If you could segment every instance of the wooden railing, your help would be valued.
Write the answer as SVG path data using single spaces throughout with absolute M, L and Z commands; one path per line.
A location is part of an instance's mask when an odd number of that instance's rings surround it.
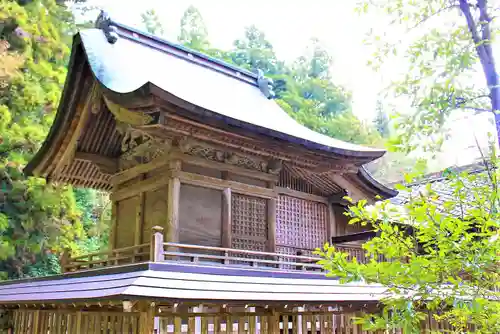
M 150 243 L 138 245 L 106 251 L 97 252 L 71 257 L 68 256 L 69 252 L 64 252 L 61 261 L 61 265 L 64 272 L 76 271 L 88 269 L 93 269 L 103 267 L 135 263 L 148 261 L 150 258 Z
M 293 255 L 247 250 L 212 247 L 173 243 L 163 243 L 166 250 L 163 254 L 164 259 L 183 259 L 193 263 L 206 262 L 220 263 L 223 264 L 256 267 L 287 268 L 291 266 L 295 267 L 295 270 L 307 270 L 320 271 L 323 267 L 317 264 L 320 258 L 307 256 Z
M 134 246 L 70 257 L 64 254 L 61 261 L 63 272 L 75 271 L 100 268 L 110 266 L 122 265 L 149 261 L 154 262 L 173 261 L 227 266 L 250 267 L 277 269 L 291 271 L 303 271 L 322 272 L 322 266 L 317 263 L 320 259 L 319 257 L 247 250 L 167 242 L 164 243 L 163 228 L 157 226 L 152 229 L 151 242 Z M 349 253 L 349 258 L 356 257 L 359 263 L 370 260 L 365 255 L 365 251 L 359 247 L 337 246 L 338 250 Z M 296 251 L 305 251 L 293 248 Z M 306 250 L 311 254 L 311 250 Z

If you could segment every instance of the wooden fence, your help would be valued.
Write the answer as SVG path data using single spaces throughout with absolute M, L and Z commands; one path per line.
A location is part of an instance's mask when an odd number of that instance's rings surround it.
M 70 257 L 66 254 L 62 259 L 63 272 L 75 271 L 149 261 L 157 262 L 166 261 L 183 261 L 193 263 L 215 263 L 234 266 L 245 267 L 271 268 L 292 271 L 303 271 L 322 272 L 322 266 L 318 265 L 319 257 L 257 251 L 238 249 L 163 242 L 163 231 L 156 226 L 153 230 L 151 243 L 144 244 L 111 250 Z M 348 253 L 350 258 L 355 257 L 361 262 L 367 261 L 364 250 L 358 247 L 352 247 L 342 246 L 339 250 Z
M 223 334 L 351 334 L 403 334 L 402 330 L 390 330 L 373 332 L 362 330 L 361 326 L 352 323 L 356 313 L 343 313 L 324 311 L 303 311 L 291 310 L 287 312 L 277 312 L 273 310 L 259 311 L 255 312 L 250 308 L 245 312 L 197 312 L 181 313 L 171 312 L 163 314 L 156 313 L 153 329 L 149 332 L 144 329 L 144 323 L 140 312 L 119 312 L 64 310 L 59 309 L 49 310 L 17 309 L 13 311 L 13 320 L 11 328 L 0 332 L 7 334 L 145 334 Z M 449 324 L 438 322 L 430 318 L 422 322 L 421 333 L 450 333 L 454 330 Z M 475 332 L 471 327 L 470 332 Z
M 140 313 L 128 312 L 98 312 L 88 311 L 82 312 L 58 309 L 52 310 L 42 310 L 20 309 L 13 312 L 13 317 L 12 328 L 9 333 L 18 334 L 85 334 L 89 333 L 98 334 L 134 334 L 139 333 L 139 325 Z
M 276 333 L 305 334 L 323 334 L 327 333 L 346 334 L 369 333 L 365 331 L 362 331 L 360 326 L 352 323 L 351 319 L 354 314 L 336 315 L 332 313 L 304 312 L 273 313 L 269 312 L 265 313 L 250 313 L 223 313 L 215 315 L 211 313 L 191 315 L 172 315 L 159 317 L 158 325 L 156 333 L 160 334 L 183 333 L 208 333 L 212 334 L 219 333 L 272 334 Z

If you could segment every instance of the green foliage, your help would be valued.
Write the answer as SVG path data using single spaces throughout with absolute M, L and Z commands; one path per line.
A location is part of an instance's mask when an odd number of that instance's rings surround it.
M 363 12 L 370 10 L 386 14 L 392 21 L 391 29 L 398 32 L 405 37 L 391 36 L 391 32 L 379 32 L 370 39 L 377 48 L 371 63 L 378 70 L 386 61 L 389 65 L 398 56 L 404 57 L 409 65 L 403 76 L 392 83 L 390 89 L 396 99 L 409 101 L 411 113 L 395 110 L 395 122 L 396 138 L 390 143 L 396 148 L 407 152 L 419 147 L 426 149 L 434 149 L 440 147 L 444 139 L 441 132 L 443 124 L 453 112 L 491 112 L 500 108 L 500 88 L 491 45 L 493 41 L 491 37 L 496 31 L 490 15 L 499 9 L 497 4 L 488 6 L 488 2 L 464 0 L 448 1 L 377 0 L 362 3 L 358 9 Z M 481 68 L 485 84 L 479 86 L 474 79 Z
M 141 14 L 142 23 L 144 24 L 146 31 L 152 34 L 160 36 L 164 35 L 165 33 L 163 26 L 160 19 L 158 15 L 154 9 L 151 9 Z
M 0 4 L 0 43 L 4 46 L 3 55 L 0 59 L 0 69 L 7 69 L 1 73 L 0 98 L 0 272 L 3 278 L 43 275 L 59 271 L 58 254 L 65 248 L 78 250 L 77 240 L 85 237 L 84 230 L 79 218 L 79 212 L 70 186 L 54 184 L 48 184 L 43 180 L 35 178 L 26 178 L 22 172 L 23 167 L 35 154 L 46 135 L 55 115 L 66 73 L 66 66 L 70 52 L 69 45 L 74 28 L 71 14 L 61 5 L 52 0 L 31 1 L 22 6 L 20 2 L 2 0 Z
M 376 115 L 374 119 L 374 123 L 376 128 L 380 135 L 384 138 L 388 138 L 390 135 L 390 123 L 389 118 L 387 114 L 384 110 L 381 102 L 377 100 L 376 111 Z
M 181 20 L 181 31 L 178 39 L 180 43 L 196 50 L 204 50 L 209 48 L 210 44 L 208 38 L 208 32 L 206 26 L 202 17 L 199 11 L 193 6 L 189 6 L 185 12 Z
M 453 325 L 457 334 L 467 331 L 467 325 L 474 325 L 476 333 L 498 333 L 500 329 L 500 305 L 499 300 L 500 276 L 499 260 L 500 256 L 500 195 L 498 182 L 500 175 L 496 154 L 492 154 L 491 166 L 481 173 L 444 173 L 448 190 L 445 195 L 429 183 L 420 193 L 412 193 L 408 186 L 398 185 L 397 190 L 409 193 L 408 202 L 402 206 L 394 206 L 388 200 L 369 206 L 364 200 L 349 208 L 350 224 L 371 225 L 379 235 L 362 245 L 368 256 L 382 261 L 373 260 L 365 265 L 354 260 L 348 261 L 346 253 L 336 252 L 335 247 L 327 245 L 318 253 L 324 258 L 321 262 L 331 275 L 340 277 L 343 282 L 364 281 L 368 283 L 377 283 L 386 287 L 389 295 L 384 301 L 383 313 L 368 315 L 360 320 L 367 329 L 403 328 L 405 333 L 420 333 L 420 321 L 429 311 L 437 321 L 446 321 Z M 411 182 L 422 173 L 419 166 L 413 174 L 407 176 L 407 181 Z

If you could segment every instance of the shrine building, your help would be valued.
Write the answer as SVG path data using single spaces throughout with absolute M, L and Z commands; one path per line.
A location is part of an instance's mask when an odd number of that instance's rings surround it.
M 62 275 L 4 282 L 0 284 L 0 307 L 9 315 L 11 333 L 302 333 L 362 333 L 350 319 L 361 312 L 375 308 L 384 294 L 383 286 L 363 284 L 342 284 L 334 277 L 327 277 L 313 252 L 327 242 L 334 243 L 360 261 L 366 261 L 360 242 L 370 236 L 370 229 L 348 225 L 345 197 L 373 202 L 377 196 L 388 199 L 397 193 L 373 179 L 363 166 L 383 155 L 384 151 L 343 142 L 312 131 L 293 120 L 273 99 L 272 81 L 255 69 L 257 74 L 113 21 L 102 12 L 95 28 L 81 31 L 74 38 L 67 79 L 54 123 L 42 147 L 26 168 L 26 174 L 42 177 L 48 181 L 110 192 L 113 219 L 108 250 L 90 254 L 62 254 Z

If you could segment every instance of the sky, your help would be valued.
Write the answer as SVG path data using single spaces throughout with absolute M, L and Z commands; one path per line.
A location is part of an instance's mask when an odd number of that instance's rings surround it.
M 318 38 L 333 58 L 331 71 L 333 83 L 342 85 L 352 92 L 352 107 L 355 115 L 370 122 L 375 114 L 375 105 L 381 91 L 393 80 L 405 72 L 404 59 L 393 59 L 376 72 L 366 64 L 373 56 L 374 47 L 366 43 L 366 34 L 372 29 L 377 33 L 388 31 L 397 37 L 404 37 L 404 30 L 398 31 L 388 24 L 388 17 L 376 13 L 358 14 L 354 12 L 356 0 L 341 1 L 337 0 L 253 0 L 249 1 L 215 0 L 89 0 L 94 4 L 107 11 L 113 19 L 126 24 L 142 28 L 140 14 L 149 9 L 154 9 L 161 19 L 165 32 L 165 38 L 176 41 L 178 35 L 181 17 L 186 9 L 191 5 L 195 6 L 202 14 L 208 29 L 209 39 L 214 47 L 222 49 L 230 49 L 234 40 L 243 36 L 245 27 L 253 24 L 266 33 L 266 37 L 272 43 L 279 58 L 290 62 L 303 53 L 311 38 Z M 484 114 L 476 117 L 460 117 L 452 122 L 451 140 L 446 143 L 444 152 L 437 159 L 437 168 L 466 164 L 479 156 L 475 145 L 476 137 L 483 146 L 487 141 L 486 133 L 495 131 L 490 115 Z M 478 75 L 478 84 L 482 84 L 482 77 Z
M 355 1 L 313 0 L 306 1 L 298 0 L 289 1 L 277 0 L 268 1 L 264 0 L 240 1 L 222 0 L 143 0 L 139 1 L 121 0 L 100 0 L 94 1 L 106 9 L 115 20 L 137 26 L 141 26 L 140 13 L 153 7 L 162 19 L 167 39 L 176 40 L 182 15 L 189 5 L 194 5 L 201 13 L 207 25 L 210 41 L 216 48 L 230 49 L 234 40 L 243 36 L 245 27 L 254 24 L 266 33 L 267 38 L 271 41 L 279 58 L 290 62 L 303 53 L 311 38 L 316 37 L 333 57 L 334 61 L 331 70 L 334 82 L 344 86 L 353 93 L 353 109 L 356 114 L 367 119 L 373 118 L 375 104 L 380 83 L 379 76 L 366 66 L 369 56 L 368 48 L 363 45 L 364 34 L 371 28 L 367 21 L 357 16 L 353 11 Z

